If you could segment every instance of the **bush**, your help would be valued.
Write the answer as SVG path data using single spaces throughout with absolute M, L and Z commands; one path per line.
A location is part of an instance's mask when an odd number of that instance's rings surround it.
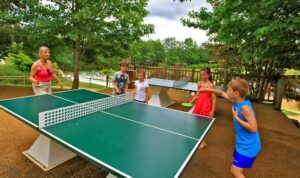
M 217 68 L 219 66 L 216 64 L 210 64 L 204 63 L 202 64 L 195 64 L 187 66 L 186 68 L 190 69 L 195 68 L 196 69 L 200 69 L 208 67 L 208 68 L 213 69 Z
M 15 66 L 10 58 L 6 58 L 5 60 L 5 64 L 4 65 L 0 65 L 0 76 L 19 76 L 24 75 L 24 72 L 21 71 L 17 69 L 17 67 Z M 29 75 L 28 71 L 27 73 L 26 71 L 26 76 L 27 74 Z
M 291 78 L 287 80 L 286 86 L 285 95 L 288 100 L 290 99 L 294 99 L 298 101 L 300 101 L 300 92 L 298 88 L 297 88 L 300 81 L 299 79 L 295 79 Z
M 25 74 L 17 69 L 12 65 L 4 64 L 6 65 L 0 65 L 0 76 L 20 76 Z M 27 72 L 26 75 L 29 75 Z
M 100 73 L 104 73 L 102 74 L 107 75 L 112 76 L 116 71 L 112 69 L 104 69 L 100 71 L 102 72 Z
M 12 62 L 17 69 L 24 72 L 30 72 L 31 65 L 33 64 L 33 60 L 28 56 L 22 53 L 15 54 L 13 53 L 9 53 L 8 58 L 7 56 L 7 60 L 12 61 Z

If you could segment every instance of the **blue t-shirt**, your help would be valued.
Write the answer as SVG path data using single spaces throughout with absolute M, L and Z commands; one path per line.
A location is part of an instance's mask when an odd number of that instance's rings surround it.
M 236 146 L 235 148 L 237 152 L 245 156 L 250 157 L 256 157 L 259 152 L 261 148 L 261 143 L 258 131 L 254 133 L 247 130 L 241 125 L 233 118 L 233 120 L 236 132 Z M 238 111 L 238 117 L 242 120 L 246 122 L 248 121 L 242 116 L 242 107 L 244 106 L 248 106 L 253 109 L 254 115 L 256 115 L 253 107 L 251 103 L 247 98 L 245 101 L 238 103 L 234 101 L 233 106 L 234 104 L 234 108 Z

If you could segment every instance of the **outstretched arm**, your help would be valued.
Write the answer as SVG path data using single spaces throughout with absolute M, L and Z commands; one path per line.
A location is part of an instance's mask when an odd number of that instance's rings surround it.
M 218 90 L 210 88 L 202 88 L 198 90 L 200 91 L 198 92 L 202 92 L 206 91 L 211 92 L 217 95 L 221 96 L 226 99 L 231 101 L 228 95 L 228 94 L 221 90 Z
M 210 116 L 213 117 L 215 112 L 216 104 L 216 94 L 214 93 L 212 93 L 212 99 L 211 97 L 212 103 L 212 109 L 210 113 Z M 213 89 L 215 87 L 213 85 L 209 88 Z
M 191 98 L 193 98 L 189 100 L 189 103 L 193 103 L 198 97 L 198 91 L 197 94 L 192 95 Z
M 59 84 L 61 89 L 63 89 L 64 85 L 63 84 L 55 73 L 54 72 L 52 76 Z
M 61 89 L 63 89 L 64 85 L 63 84 L 53 70 L 53 75 L 52 76 L 54 79 L 55 80 L 59 83 Z M 47 62 L 50 63 L 50 64 L 52 68 L 52 64 L 51 61 Z
M 145 90 L 145 100 L 147 104 L 149 100 L 149 93 L 148 95 L 149 91 L 149 87 L 148 86 Z

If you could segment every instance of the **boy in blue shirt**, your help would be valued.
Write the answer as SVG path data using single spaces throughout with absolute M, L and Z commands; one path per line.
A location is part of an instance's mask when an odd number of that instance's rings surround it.
M 233 103 L 232 109 L 234 126 L 236 131 L 236 142 L 231 169 L 230 170 L 234 177 L 239 178 L 244 178 L 245 176 L 243 172 L 245 168 L 251 168 L 253 163 L 257 156 L 261 148 L 261 143 L 258 131 L 255 112 L 253 107 L 250 101 L 246 97 L 249 90 L 249 86 L 246 80 L 242 79 L 239 79 L 232 81 L 228 84 L 228 88 L 226 93 L 222 91 L 208 88 L 202 88 L 198 91 L 209 91 L 221 96 L 228 100 L 232 101 Z

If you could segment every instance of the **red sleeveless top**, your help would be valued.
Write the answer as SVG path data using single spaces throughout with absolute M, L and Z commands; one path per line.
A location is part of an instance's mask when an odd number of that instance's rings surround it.
M 209 116 L 210 113 L 212 109 L 212 101 L 211 96 L 212 96 L 211 92 L 199 92 L 198 97 L 196 101 L 195 107 L 193 111 L 193 114 L 196 114 L 205 116 Z M 203 88 L 201 87 L 208 88 L 213 84 L 209 82 L 210 83 L 206 86 L 202 86 L 200 81 L 200 83 L 198 85 L 198 89 Z
M 34 77 L 37 80 L 43 82 L 50 82 L 52 77 L 53 73 L 52 65 L 47 63 L 48 68 L 44 68 L 38 60 L 37 62 L 38 66 L 38 70 Z

